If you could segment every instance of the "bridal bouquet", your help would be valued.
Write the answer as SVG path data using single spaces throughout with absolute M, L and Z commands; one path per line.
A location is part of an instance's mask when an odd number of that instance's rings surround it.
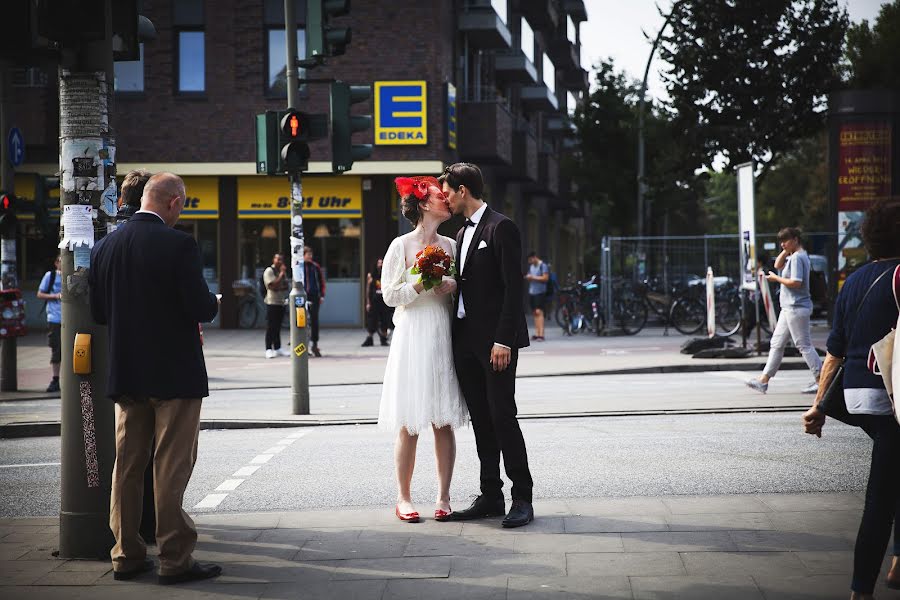
M 416 260 L 415 264 L 411 270 L 412 274 L 420 274 L 420 281 L 426 291 L 439 285 L 442 281 L 442 277 L 447 276 L 454 276 L 456 272 L 454 260 L 439 246 L 427 246 L 416 254 Z

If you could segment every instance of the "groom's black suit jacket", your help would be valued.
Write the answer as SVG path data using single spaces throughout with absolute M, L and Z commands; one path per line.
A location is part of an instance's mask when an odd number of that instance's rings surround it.
M 522 250 L 519 230 L 512 221 L 502 214 L 487 207 L 475 230 L 466 258 L 465 264 L 458 267 L 457 284 L 465 305 L 467 338 L 479 345 L 498 343 L 514 348 L 529 347 L 528 333 L 522 304 L 523 296 L 523 273 L 521 264 Z M 457 253 L 461 256 L 465 226 L 456 235 Z M 459 299 L 458 293 L 454 308 L 454 320 L 458 309 Z M 479 250 L 482 240 L 487 245 Z

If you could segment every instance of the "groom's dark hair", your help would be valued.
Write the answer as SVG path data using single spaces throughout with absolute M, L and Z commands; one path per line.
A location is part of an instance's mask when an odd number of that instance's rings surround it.
M 482 173 L 480 169 L 476 164 L 462 162 L 456 163 L 445 168 L 443 173 L 438 179 L 442 184 L 445 180 L 451 188 L 456 190 L 462 185 L 466 187 L 474 198 L 481 199 L 482 197 L 484 185 Z

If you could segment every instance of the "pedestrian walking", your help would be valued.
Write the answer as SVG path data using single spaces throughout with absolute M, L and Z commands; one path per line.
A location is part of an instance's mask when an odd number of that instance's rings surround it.
M 280 356 L 290 356 L 290 352 L 281 347 L 281 329 L 286 309 L 286 304 L 290 288 L 284 256 L 280 253 L 276 253 L 273 257 L 271 265 L 265 269 L 263 276 L 266 292 L 265 298 L 267 326 L 265 337 L 266 350 L 265 357 L 270 359 Z
M 392 309 L 388 307 L 383 298 L 382 285 L 382 275 L 383 259 L 379 258 L 371 272 L 367 274 L 366 301 L 367 336 L 361 347 L 370 347 L 374 345 L 373 336 L 377 332 L 381 346 L 387 346 L 388 331 L 392 326 Z
M 815 403 L 803 416 L 805 432 L 821 437 L 826 415 L 820 404 L 842 364 L 843 398 L 829 398 L 828 414 L 842 414 L 842 420 L 861 427 L 874 443 L 862 518 L 855 544 L 851 600 L 871 600 L 893 529 L 893 558 L 887 577 L 887 587 L 900 590 L 900 477 L 900 426 L 896 420 L 892 402 L 873 357 L 872 346 L 883 338 L 896 325 L 900 308 L 900 201 L 877 202 L 868 210 L 861 229 L 864 245 L 872 261 L 853 272 L 846 280 L 835 302 L 832 330 L 827 341 L 827 351 Z
M 549 268 L 533 250 L 528 256 L 529 270 L 524 277 L 528 284 L 529 302 L 535 325 L 535 334 L 531 336 L 531 340 L 544 341 L 545 308 L 550 274 Z
M 61 289 L 62 283 L 61 270 L 61 257 L 57 256 L 54 261 L 54 267 L 45 273 L 38 287 L 37 298 L 45 300 L 45 308 L 48 327 L 48 343 L 51 353 L 50 359 L 52 378 L 46 390 L 47 393 L 56 393 L 60 391 L 59 379 L 61 358 Z
M 304 285 L 306 291 L 310 326 L 310 333 L 311 351 L 314 357 L 322 357 L 318 346 L 319 336 L 319 312 L 321 304 L 325 302 L 326 282 L 320 265 L 313 260 L 313 251 L 311 247 L 304 246 Z
M 768 359 L 762 374 L 757 378 L 749 380 L 745 383 L 753 389 L 762 393 L 766 393 L 770 379 L 776 374 L 783 359 L 785 348 L 790 338 L 801 353 L 814 377 L 814 381 L 801 391 L 805 393 L 816 393 L 822 362 L 811 342 L 811 332 L 810 319 L 813 307 L 809 290 L 810 270 L 810 259 L 802 245 L 800 229 L 793 227 L 785 227 L 777 234 L 782 250 L 775 261 L 775 268 L 782 271 L 780 275 L 770 271 L 766 277 L 767 281 L 781 284 L 779 294 L 781 311 L 771 338 Z
M 170 584 L 216 577 L 222 572 L 218 565 L 197 563 L 192 556 L 198 535 L 193 522 L 182 507 L 184 493 L 196 459 L 202 398 L 208 396 L 208 381 L 197 323 L 211 321 L 218 312 L 217 297 L 210 293 L 202 274 L 201 250 L 192 236 L 173 228 L 186 202 L 184 182 L 172 173 L 159 173 L 148 179 L 139 211 L 124 225 L 98 242 L 92 252 L 89 276 L 91 311 L 96 323 L 108 326 L 109 358 L 108 394 L 116 403 L 116 459 L 112 476 L 109 523 L 116 541 L 111 551 L 114 580 L 132 579 L 154 567 L 139 532 L 144 476 L 152 445 L 159 562 L 159 584 Z

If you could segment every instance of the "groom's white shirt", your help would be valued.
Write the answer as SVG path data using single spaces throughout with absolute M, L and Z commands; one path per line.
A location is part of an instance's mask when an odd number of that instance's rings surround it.
M 474 224 L 474 226 L 465 228 L 462 243 L 459 252 L 459 273 L 462 274 L 463 272 L 470 245 L 474 237 L 475 231 L 487 208 L 487 204 L 482 202 L 482 206 L 469 218 Z M 457 314 L 457 318 L 462 319 L 466 317 L 465 307 L 462 292 L 459 293 L 459 304 Z M 497 345 L 506 348 L 510 348 L 508 346 L 494 342 Z

